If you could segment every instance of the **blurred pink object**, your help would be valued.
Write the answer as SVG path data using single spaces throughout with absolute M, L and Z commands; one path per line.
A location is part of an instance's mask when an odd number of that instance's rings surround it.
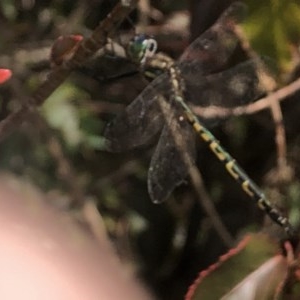
M 0 69 L 0 84 L 4 83 L 6 81 L 11 77 L 12 73 L 9 69 Z
M 0 192 L 0 288 L 0 299 L 45 300 L 93 300 L 106 299 L 110 300 L 119 299 L 153 299 L 126 272 L 110 248 L 104 243 L 100 245 L 70 217 L 68 213 L 59 212 L 43 201 L 42 196 L 33 189 L 17 183 L 13 180 L 5 180 L 1 177 Z

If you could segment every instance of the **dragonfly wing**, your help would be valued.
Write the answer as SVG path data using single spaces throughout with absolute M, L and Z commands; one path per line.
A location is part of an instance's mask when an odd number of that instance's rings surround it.
M 225 65 L 231 55 L 236 47 L 238 42 L 238 40 L 234 31 L 234 25 L 242 21 L 245 15 L 246 9 L 246 5 L 240 2 L 236 2 L 231 5 L 224 12 L 216 22 L 215 24 L 202 34 L 185 50 L 180 59 L 178 64 L 184 75 L 194 77 L 203 74 L 207 74 L 218 70 Z
M 165 200 L 173 192 L 174 188 L 183 182 L 186 178 L 188 174 L 188 168 L 183 159 L 183 153 L 187 154 L 194 164 L 196 157 L 195 135 L 190 125 L 185 121 L 181 123 L 177 122 L 177 119 L 173 118 L 171 123 L 164 126 L 159 142 L 153 155 L 148 173 L 148 189 L 151 199 L 155 203 L 159 203 Z M 176 135 L 176 142 L 173 136 L 173 131 Z M 171 130 L 170 126 L 174 127 Z
M 108 150 L 114 152 L 119 152 L 128 150 L 151 143 L 163 127 L 164 120 L 161 113 L 158 98 L 158 91 L 168 93 L 170 89 L 167 74 L 162 74 L 148 85 L 134 101 L 118 116 L 109 124 L 107 126 L 104 132 L 104 136 L 107 140 L 108 144 Z
M 104 137 L 106 137 L 108 142 L 108 150 L 116 152 L 129 150 L 152 142 L 163 126 L 163 121 L 157 99 L 157 93 L 169 94 L 170 86 L 167 74 L 162 74 L 143 90 L 141 94 L 127 107 L 125 111 L 108 125 L 104 133 Z M 237 1 L 231 5 L 221 16 L 214 26 L 205 32 L 189 46 L 187 50 L 182 55 L 178 64 L 187 81 L 202 74 L 208 73 L 218 69 L 223 66 L 236 46 L 237 40 L 233 31 L 233 24 L 241 20 L 245 10 L 245 5 Z
M 239 64 L 233 68 L 222 72 L 191 80 L 186 81 L 186 98 L 195 105 L 205 106 L 209 106 L 213 105 L 228 108 L 246 104 L 258 98 L 267 92 L 272 86 L 263 83 L 273 84 L 274 78 L 267 65 L 268 61 L 262 60 L 251 59 Z

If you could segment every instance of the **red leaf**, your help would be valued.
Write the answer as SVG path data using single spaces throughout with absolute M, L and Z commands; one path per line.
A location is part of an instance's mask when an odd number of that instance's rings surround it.
M 66 60 L 70 59 L 74 52 L 77 48 L 79 44 L 79 42 L 83 40 L 83 36 L 79 35 L 70 35 L 68 36 L 60 36 L 54 43 L 51 49 L 50 59 L 52 64 L 58 66 L 62 64 Z

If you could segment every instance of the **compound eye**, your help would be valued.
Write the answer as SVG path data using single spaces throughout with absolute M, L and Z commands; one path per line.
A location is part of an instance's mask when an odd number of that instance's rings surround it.
M 148 39 L 148 46 L 147 48 L 149 53 L 153 55 L 154 55 L 157 50 L 157 44 L 156 40 L 155 40 L 151 38 L 152 39 Z
M 155 39 L 150 38 L 143 34 L 138 34 L 133 38 L 129 44 L 129 45 L 126 50 L 129 57 L 134 61 L 138 63 L 143 64 L 145 63 L 147 59 L 153 57 L 157 49 L 157 43 Z
M 147 59 L 153 57 L 155 54 L 157 50 L 157 44 L 156 40 L 152 39 L 153 38 L 149 38 L 144 41 L 145 45 L 145 50 L 142 60 L 141 58 L 141 62 L 142 64 L 146 62 Z

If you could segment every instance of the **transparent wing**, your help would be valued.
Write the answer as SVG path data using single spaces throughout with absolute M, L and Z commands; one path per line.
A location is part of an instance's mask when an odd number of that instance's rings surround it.
M 188 83 L 186 87 L 186 93 L 187 99 L 197 105 L 206 106 L 214 105 L 226 107 L 235 107 L 236 105 L 248 103 L 262 95 L 266 92 L 267 88 L 262 81 L 267 75 L 269 69 L 265 66 L 264 61 L 249 60 L 229 70 L 217 74 L 206 76 Z M 153 202 L 161 202 L 167 198 L 172 192 L 175 187 L 182 183 L 188 174 L 187 167 L 182 158 L 183 152 L 187 153 L 194 163 L 196 154 L 195 147 L 195 135 L 190 124 L 178 124 L 178 119 L 173 116 L 171 121 L 164 128 L 153 156 L 148 174 L 148 187 L 150 196 Z M 181 146 L 178 147 L 171 132 L 170 125 L 173 129 L 176 133 L 176 137 L 181 141 Z M 218 121 L 209 119 L 210 124 L 216 124 Z
M 142 145 L 151 143 L 162 127 L 164 121 L 161 115 L 160 109 L 157 103 L 157 94 L 168 95 L 170 88 L 169 79 L 167 75 L 163 74 L 156 79 L 128 106 L 124 112 L 113 120 L 107 127 L 104 134 L 108 141 L 108 150 L 117 152 L 120 151 L 125 151 Z M 237 39 L 233 31 L 233 24 L 240 21 L 245 13 L 245 5 L 237 1 L 229 7 L 212 27 L 205 32 L 190 45 L 180 58 L 179 65 L 185 79 L 192 82 L 195 77 L 199 79 L 199 75 L 208 73 L 216 70 L 223 66 L 236 47 Z M 198 85 L 192 84 L 195 88 Z
M 255 58 L 239 64 L 232 68 L 219 73 L 186 80 L 186 96 L 187 101 L 193 103 L 193 105 L 206 106 L 214 105 L 229 108 L 248 103 L 255 100 L 259 97 L 266 93 L 269 87 L 264 84 L 265 77 L 273 78 L 273 75 L 269 66 L 271 62 L 265 59 L 255 60 Z
M 164 123 L 164 119 L 162 115 L 158 101 L 159 93 L 163 92 L 166 96 L 169 92 L 170 88 L 169 80 L 166 74 L 163 74 L 157 78 L 143 90 L 141 94 L 118 116 L 107 126 L 104 133 L 104 137 L 108 140 L 108 150 L 115 152 L 124 151 L 138 147 L 152 142 L 162 128 Z
M 188 123 L 184 121 L 180 123 L 176 120 L 179 119 L 174 117 L 170 123 L 164 126 L 164 127 L 157 146 L 151 160 L 150 167 L 148 173 L 148 189 L 152 202 L 159 203 L 165 200 L 173 191 L 175 187 L 182 183 L 188 174 L 188 170 L 182 156 L 185 152 L 194 164 L 196 157 L 195 134 L 192 128 Z M 176 143 L 173 135 L 173 131 L 176 135 Z
M 242 21 L 246 13 L 246 6 L 240 2 L 235 2 L 227 8 L 212 27 L 211 27 L 197 38 L 184 52 L 180 58 L 178 64 L 183 74 L 185 74 L 186 78 L 195 77 L 217 71 L 224 66 L 235 49 L 237 45 L 238 41 L 234 31 L 234 25 Z

